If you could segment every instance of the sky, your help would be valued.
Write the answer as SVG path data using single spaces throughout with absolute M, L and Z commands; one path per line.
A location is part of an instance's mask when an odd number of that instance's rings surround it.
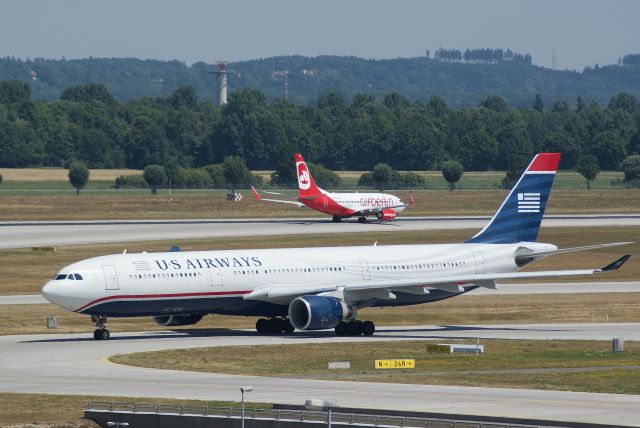
M 200 61 L 211 63 L 217 60 L 237 61 L 283 55 L 351 55 L 366 58 L 389 58 L 422 56 L 439 48 L 507 48 L 532 55 L 535 64 L 551 68 L 554 50 L 556 68 L 581 70 L 588 65 L 616 63 L 625 53 L 640 53 L 640 27 L 636 24 L 640 11 L 640 1 L 630 0 L 358 0 L 228 0 L 223 2 L 214 0 L 103 0 L 0 0 L 0 57 L 43 58 L 130 57 L 149 59 L 179 60 L 189 64 Z

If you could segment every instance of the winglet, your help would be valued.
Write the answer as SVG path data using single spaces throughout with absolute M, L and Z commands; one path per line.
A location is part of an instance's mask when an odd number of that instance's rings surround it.
M 604 267 L 600 269 L 601 272 L 617 270 L 632 256 L 630 255 L 625 255 Z
M 251 188 L 254 196 L 256 200 L 260 201 L 261 200 L 261 196 L 257 191 L 253 185 L 251 185 Z
M 409 192 L 408 203 L 408 207 L 413 208 L 415 205 L 415 203 L 413 195 L 411 191 Z

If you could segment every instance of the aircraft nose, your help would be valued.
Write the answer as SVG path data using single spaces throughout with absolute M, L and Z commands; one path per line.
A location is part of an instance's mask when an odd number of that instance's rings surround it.
M 56 282 L 52 280 L 50 280 L 43 286 L 42 290 L 42 294 L 45 299 L 50 302 L 56 304 L 57 291 L 59 291 L 60 290 L 55 290 L 58 288 Z

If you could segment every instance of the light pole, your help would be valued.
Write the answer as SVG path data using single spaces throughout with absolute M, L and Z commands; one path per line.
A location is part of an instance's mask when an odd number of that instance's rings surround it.
M 241 394 L 241 428 L 244 428 L 245 424 L 245 418 L 244 399 L 244 393 L 252 391 L 254 388 L 251 386 L 245 386 L 240 388 Z
M 107 421 L 107 426 L 111 427 L 120 428 L 125 428 L 129 427 L 129 423 L 127 422 L 115 422 L 109 421 L 108 423 Z
M 306 400 L 305 404 L 305 408 L 309 410 L 313 410 L 320 411 L 325 410 L 327 413 L 327 428 L 332 428 L 332 408 L 335 404 L 335 402 L 324 400 L 311 400 Z

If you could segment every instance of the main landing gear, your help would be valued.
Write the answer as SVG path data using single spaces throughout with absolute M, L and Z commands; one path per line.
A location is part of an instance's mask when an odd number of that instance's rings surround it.
M 108 340 L 110 337 L 110 333 L 108 329 L 106 329 L 105 325 L 107 321 L 107 317 L 101 316 L 95 316 L 95 315 L 91 317 L 92 321 L 96 324 L 96 329 L 93 334 L 94 340 Z
M 259 318 L 256 323 L 256 331 L 260 334 L 282 334 L 280 333 L 288 334 L 293 333 L 295 329 L 289 320 L 285 318 L 271 318 L 267 319 L 263 318 Z
M 367 218 L 365 216 L 361 216 L 359 217 L 358 218 L 358 223 L 365 223 L 367 222 Z
M 342 221 L 342 217 L 337 215 L 334 215 L 332 219 L 333 222 L 340 222 Z
M 341 336 L 360 336 L 358 335 L 372 336 L 375 331 L 375 324 L 371 321 L 364 321 L 355 320 L 347 322 L 341 321 L 335 328 L 336 335 Z

